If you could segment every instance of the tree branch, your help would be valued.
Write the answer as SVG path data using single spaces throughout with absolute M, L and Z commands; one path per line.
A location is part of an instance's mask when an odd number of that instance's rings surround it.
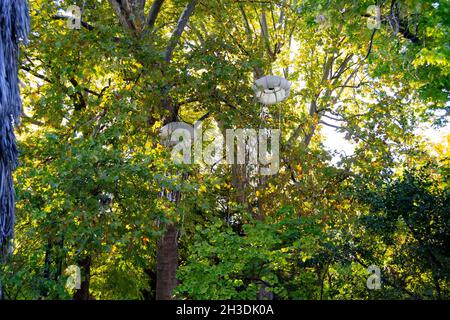
M 90 31 L 94 30 L 94 26 L 93 26 L 86 22 L 82 20 L 81 19 L 80 25 L 81 23 L 81 26 Z M 54 15 L 52 18 L 56 20 L 67 20 L 72 18 L 67 16 L 61 15 Z
M 173 52 L 190 18 L 199 0 L 191 0 L 185 8 L 179 19 L 176 27 L 172 34 L 172 35 L 166 48 L 164 56 L 164 60 L 168 63 L 171 61 Z
M 134 25 L 130 19 L 129 18 L 129 13 L 123 5 L 121 0 L 109 0 L 109 2 L 118 16 L 121 23 L 123 25 L 129 29 L 135 31 L 136 29 Z
M 271 49 L 269 32 L 268 29 L 267 21 L 265 12 L 263 11 L 262 10 L 260 21 L 261 29 L 261 33 L 265 41 L 267 47 L 268 53 L 272 58 L 274 58 L 274 54 Z
M 152 30 L 155 24 L 156 20 L 164 2 L 164 0 L 154 0 L 154 2 L 153 2 L 148 16 L 147 23 L 149 29 Z

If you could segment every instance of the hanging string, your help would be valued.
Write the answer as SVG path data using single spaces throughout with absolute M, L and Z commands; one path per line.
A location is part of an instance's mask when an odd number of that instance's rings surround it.
M 282 116 L 281 109 L 281 105 L 278 106 L 279 122 L 279 129 L 281 135 L 281 130 Z

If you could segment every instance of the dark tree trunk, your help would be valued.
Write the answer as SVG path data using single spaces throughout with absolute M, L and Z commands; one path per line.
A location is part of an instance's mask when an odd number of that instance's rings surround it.
M 49 290 L 47 280 L 48 282 L 51 278 L 51 253 L 53 246 L 53 244 L 51 240 L 47 240 L 47 244 L 46 245 L 44 261 L 43 272 L 43 278 L 47 281 L 41 285 L 40 294 L 43 297 L 47 297 L 49 294 Z
M 89 300 L 90 296 L 89 297 L 90 276 L 91 260 L 91 256 L 89 255 L 84 257 L 79 261 L 80 270 L 81 268 L 82 272 L 82 279 L 80 289 L 76 290 L 75 294 L 74 292 L 73 300 Z
M 1 280 L 0 278 L 0 301 L 4 300 L 5 299 L 2 285 Z M 1 260 L 0 262 L 1 264 Z
M 62 274 L 63 265 L 64 255 L 64 236 L 62 236 L 60 241 L 59 242 L 59 249 L 56 260 L 57 266 L 56 274 L 55 276 L 55 280 L 57 281 L 61 278 Z
M 273 300 L 274 298 L 273 292 L 268 291 L 267 288 L 266 284 L 263 283 L 260 288 L 260 289 L 257 293 L 257 295 L 256 299 L 259 300 Z
M 43 277 L 44 279 L 49 280 L 50 278 L 50 273 L 51 265 L 50 267 L 51 261 L 51 251 L 53 246 L 51 241 L 47 239 L 47 243 L 45 253 L 44 264 L 43 273 Z
M 148 276 L 149 287 L 151 288 L 142 290 L 142 295 L 144 300 L 148 301 L 149 300 L 155 300 L 156 296 L 155 297 L 156 289 L 156 279 L 157 277 L 155 271 L 152 269 L 144 269 L 144 273 Z
M 172 300 L 172 293 L 177 284 L 176 273 L 178 265 L 178 234 L 176 224 L 169 224 L 164 235 L 158 243 L 157 254 L 157 271 L 156 294 L 156 300 Z

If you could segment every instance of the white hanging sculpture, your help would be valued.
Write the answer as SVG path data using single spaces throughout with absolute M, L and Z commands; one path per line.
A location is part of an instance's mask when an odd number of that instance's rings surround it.
M 259 102 L 265 105 L 271 105 L 283 101 L 289 97 L 290 91 L 291 83 L 285 79 L 281 77 L 275 76 L 265 76 L 255 81 L 255 83 L 252 87 Z

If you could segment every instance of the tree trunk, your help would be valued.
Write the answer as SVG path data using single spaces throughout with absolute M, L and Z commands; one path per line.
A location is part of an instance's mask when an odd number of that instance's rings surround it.
M 173 300 L 172 293 L 177 284 L 176 273 L 178 265 L 178 234 L 176 224 L 169 224 L 164 235 L 158 243 L 157 254 L 157 272 L 156 295 L 156 300 Z
M 147 275 L 149 284 L 149 288 L 141 290 L 141 292 L 142 296 L 145 301 L 155 300 L 156 298 L 155 293 L 156 295 L 156 273 L 154 269 L 147 268 L 149 269 L 144 269 L 144 273 Z
M 273 300 L 274 298 L 273 292 L 267 290 L 267 285 L 263 283 L 260 288 L 260 289 L 257 293 L 256 300 Z
M 43 278 L 47 281 L 41 285 L 40 294 L 43 297 L 47 297 L 49 294 L 49 290 L 47 280 L 48 282 L 51 278 L 51 253 L 53 245 L 51 240 L 49 238 L 47 241 L 45 252 L 44 262 L 43 271 Z

